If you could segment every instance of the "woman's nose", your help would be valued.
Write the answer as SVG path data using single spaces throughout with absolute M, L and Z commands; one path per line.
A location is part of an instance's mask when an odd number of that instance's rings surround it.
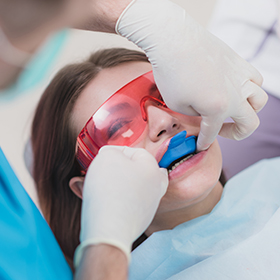
M 160 107 L 152 105 L 148 105 L 146 108 L 146 112 L 148 117 L 149 135 L 150 139 L 153 141 L 157 141 L 161 139 L 162 137 L 166 136 L 170 136 L 174 135 L 174 131 L 176 133 L 180 128 L 180 124 L 178 119 L 170 114 L 168 109 L 164 109 Z

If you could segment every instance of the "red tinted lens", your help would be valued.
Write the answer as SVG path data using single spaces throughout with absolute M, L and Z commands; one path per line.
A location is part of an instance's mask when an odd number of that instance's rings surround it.
M 146 126 L 146 121 L 145 110 L 141 107 L 145 106 L 142 101 L 145 96 L 150 96 L 154 99 L 162 99 L 155 85 L 153 75 L 151 71 L 135 79 L 123 87 L 114 94 L 99 108 L 89 120 L 79 135 L 77 141 L 77 151 L 76 156 L 83 170 L 86 170 L 100 148 L 105 145 L 110 145 L 131 146 L 142 134 Z M 165 104 L 159 100 L 160 103 Z

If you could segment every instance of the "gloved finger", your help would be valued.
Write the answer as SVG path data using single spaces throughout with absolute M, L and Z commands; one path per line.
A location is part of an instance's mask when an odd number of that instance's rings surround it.
M 104 146 L 99 150 L 99 154 L 102 149 L 102 153 L 105 152 L 110 152 L 110 151 L 114 152 L 118 152 L 124 156 L 131 160 L 140 162 L 147 161 L 152 161 L 157 164 L 156 159 L 148 151 L 143 148 L 137 148 L 125 146 L 119 146 L 109 145 L 105 145 L 107 146 Z
M 152 161 L 155 165 L 153 166 L 158 166 L 156 160 L 149 152 L 142 148 L 136 148 L 124 146 L 118 146 L 108 145 L 103 147 L 102 146 L 103 151 L 114 151 L 119 152 L 123 155 L 127 157 L 127 158 L 135 161 L 142 162 L 144 161 L 146 166 L 147 163 Z M 160 177 L 161 183 L 161 191 L 160 193 L 161 197 L 166 193 L 169 182 L 168 177 L 168 173 L 166 169 L 164 168 L 158 168 L 158 176 Z
M 149 160 L 156 161 L 154 157 L 146 150 L 143 148 L 136 148 L 124 146 L 122 150 L 122 153 L 128 158 L 134 161 L 147 161 Z
M 200 130 L 198 137 L 197 144 L 197 150 L 200 151 L 205 150 L 213 143 L 217 136 L 221 128 L 223 123 L 223 119 L 221 117 L 213 116 L 207 116 L 205 117 L 203 116 L 201 121 Z
M 125 156 L 129 159 L 131 159 L 135 153 L 138 148 L 133 148 L 125 146 L 108 145 L 104 145 L 106 146 L 101 147 L 98 153 L 98 154 L 111 153 L 118 153 Z
M 259 112 L 265 105 L 268 99 L 268 97 L 265 91 L 260 87 L 251 81 L 247 81 L 245 85 L 243 87 L 243 93 L 246 96 L 247 100 L 254 110 L 254 111 Z
M 188 115 L 191 116 L 200 116 L 200 113 L 195 110 L 192 106 L 188 106 L 187 109 L 184 110 L 184 107 L 183 110 L 182 114 Z M 187 97 L 186 98 L 187 100 Z
M 227 123 L 223 124 L 222 128 L 219 134 L 220 136 L 231 139 L 236 140 L 241 140 L 249 136 L 256 130 L 259 125 L 259 119 L 256 113 L 250 105 L 246 102 L 244 102 L 244 105 L 242 105 L 239 116 L 232 117 L 234 123 Z
M 246 66 L 248 67 L 249 70 L 250 68 L 251 74 L 251 81 L 257 85 L 260 86 L 263 84 L 263 78 L 259 71 L 253 66 L 249 63 L 248 62 L 246 63 L 250 66 Z
M 110 145 L 112 146 L 108 146 L 106 147 L 111 147 L 122 154 L 123 155 L 127 157 L 129 159 L 131 159 L 135 153 L 136 152 L 136 148 L 133 148 L 125 146 L 116 146 Z
M 158 166 L 158 175 L 156 174 L 154 175 L 159 176 L 161 183 L 161 188 L 160 193 L 161 197 L 166 193 L 169 182 L 168 177 L 168 173 L 166 169 L 164 168 L 159 168 L 156 159 L 149 152 L 142 148 L 138 148 L 126 147 L 126 146 L 121 149 L 120 149 L 124 155 L 133 160 L 139 162 L 144 162 L 146 166 L 149 162 L 153 162 L 155 167 L 157 168 Z
M 168 175 L 167 169 L 163 168 L 159 168 L 160 173 L 161 185 L 161 197 L 163 197 L 167 190 L 169 184 Z
M 122 146 L 106 145 L 102 147 L 101 147 L 98 152 L 98 154 L 105 153 L 112 151 L 122 151 L 123 146 L 122 148 Z

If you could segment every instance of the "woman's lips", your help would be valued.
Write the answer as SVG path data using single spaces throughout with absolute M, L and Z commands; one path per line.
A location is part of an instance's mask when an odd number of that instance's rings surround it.
M 167 151 L 168 147 L 169 144 L 172 137 L 170 138 L 165 140 L 160 146 L 157 152 L 155 157 L 158 163 L 159 163 L 166 151 Z
M 173 136 L 170 138 L 165 140 L 160 146 L 157 152 L 155 157 L 158 163 L 159 163 L 164 155 L 168 149 L 169 144 L 171 140 L 174 136 Z M 187 135 L 186 139 L 187 138 L 191 136 L 196 136 L 197 138 L 197 135 L 196 135 L 190 134 L 192 135 Z
M 169 176 L 169 180 L 172 180 L 180 177 L 184 175 L 185 173 L 193 168 L 199 164 L 207 154 L 208 150 L 206 150 L 194 155 L 193 157 L 182 163 L 169 173 L 168 178 Z

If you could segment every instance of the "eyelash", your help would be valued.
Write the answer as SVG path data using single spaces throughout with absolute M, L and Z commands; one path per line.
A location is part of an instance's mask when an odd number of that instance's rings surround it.
M 117 120 L 117 121 L 110 125 L 110 127 L 108 129 L 107 134 L 109 140 L 118 130 L 119 130 L 124 126 L 131 122 L 133 120 Z

